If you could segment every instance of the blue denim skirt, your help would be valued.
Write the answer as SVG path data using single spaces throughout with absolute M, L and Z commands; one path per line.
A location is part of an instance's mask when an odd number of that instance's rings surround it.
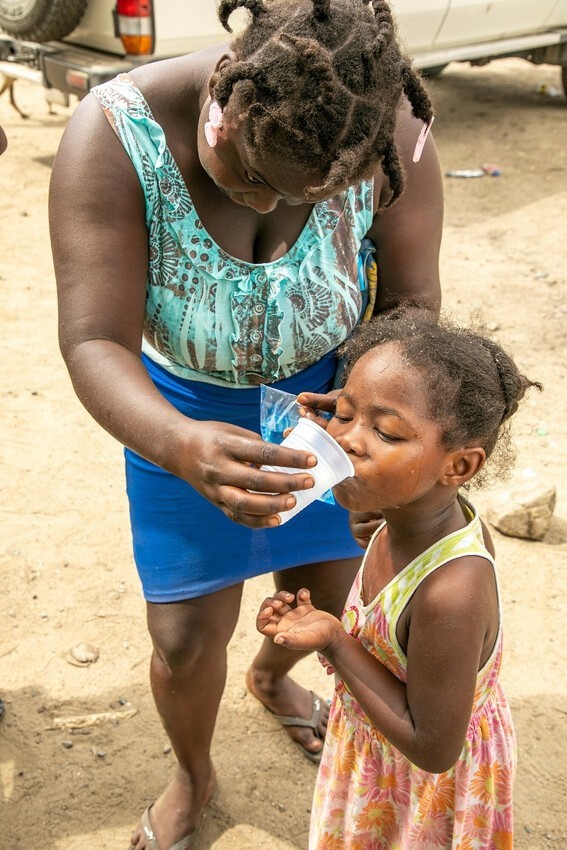
M 134 557 L 146 599 L 151 602 L 173 602 L 207 595 L 257 575 L 312 563 L 359 557 L 363 554 L 349 532 L 347 511 L 340 506 L 316 501 L 283 526 L 267 529 L 251 529 L 234 523 L 186 482 L 126 449 L 126 480 L 130 511 Z M 181 413 L 193 419 L 226 422 L 260 433 L 260 388 L 233 389 L 177 377 L 142 355 L 142 359 L 156 387 Z M 336 365 L 335 356 L 329 355 L 299 374 L 273 384 L 279 389 L 294 394 L 304 391 L 325 392 L 332 386 Z

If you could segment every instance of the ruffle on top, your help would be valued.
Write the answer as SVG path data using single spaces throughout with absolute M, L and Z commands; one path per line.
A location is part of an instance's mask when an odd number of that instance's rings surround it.
M 180 377 L 244 387 L 273 382 L 300 372 L 332 351 L 348 337 L 359 320 L 363 305 L 357 265 L 359 247 L 373 220 L 373 182 L 368 180 L 329 200 L 314 205 L 311 215 L 295 244 L 278 261 L 262 264 L 247 263 L 229 255 L 210 237 L 199 218 L 182 177 L 166 143 L 162 128 L 157 124 L 144 97 L 129 76 L 124 74 L 92 90 L 132 161 L 144 193 L 149 242 L 149 263 L 144 331 L 144 353 Z

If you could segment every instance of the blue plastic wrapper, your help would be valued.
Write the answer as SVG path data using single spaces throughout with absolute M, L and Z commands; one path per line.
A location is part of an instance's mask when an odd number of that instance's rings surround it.
M 285 432 L 296 425 L 300 417 L 300 406 L 295 395 L 262 384 L 261 389 L 261 414 L 260 418 L 261 436 L 267 442 L 279 444 L 283 441 Z M 331 504 L 336 504 L 332 491 L 328 490 L 320 496 L 318 500 Z

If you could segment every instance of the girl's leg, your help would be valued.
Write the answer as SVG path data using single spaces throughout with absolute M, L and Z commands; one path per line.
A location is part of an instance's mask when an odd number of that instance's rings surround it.
M 308 654 L 286 649 L 273 643 L 272 639 L 266 638 L 246 675 L 247 686 L 251 693 L 271 711 L 277 715 L 294 716 L 310 719 L 312 712 L 312 701 L 310 693 L 292 680 L 287 674 L 297 662 Z M 313 605 L 340 617 L 347 596 L 361 562 L 360 558 L 314 564 L 273 574 L 277 590 L 287 590 L 295 593 L 304 586 L 310 590 Z M 317 734 L 308 727 L 292 726 L 285 727 L 290 737 L 314 754 L 321 749 L 329 713 L 327 708 L 322 714 Z
M 147 620 L 154 647 L 150 671 L 151 684 L 156 705 L 178 761 L 178 767 L 172 780 L 152 807 L 150 814 L 151 826 L 160 847 L 165 850 L 195 829 L 214 788 L 215 775 L 210 756 L 210 747 L 219 705 L 226 679 L 226 649 L 238 619 L 242 589 L 242 583 L 213 594 L 177 603 L 147 604 Z M 135 850 L 149 850 L 149 842 L 140 823 L 130 841 Z

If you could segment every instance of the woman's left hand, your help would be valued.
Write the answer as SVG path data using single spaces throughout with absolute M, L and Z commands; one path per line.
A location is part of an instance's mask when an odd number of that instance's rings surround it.
M 308 392 L 301 392 L 297 397 L 297 403 L 303 408 L 302 413 L 305 417 L 311 419 L 326 430 L 329 419 L 335 414 L 336 402 L 340 390 L 336 389 L 324 394 Z
M 384 520 L 381 511 L 367 512 L 355 512 L 351 511 L 349 514 L 349 527 L 352 535 L 359 546 L 363 549 L 367 548 L 374 533 Z

